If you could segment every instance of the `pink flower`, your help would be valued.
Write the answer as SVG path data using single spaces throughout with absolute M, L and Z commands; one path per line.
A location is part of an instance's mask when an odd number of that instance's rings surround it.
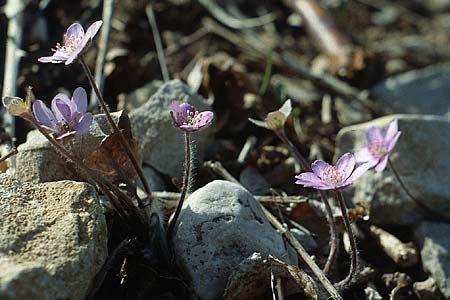
M 214 117 L 214 113 L 210 111 L 198 112 L 194 107 L 187 103 L 178 104 L 178 102 L 174 100 L 172 103 L 171 115 L 175 125 L 177 127 L 184 131 L 190 132 L 194 132 L 199 130 L 210 125 Z
M 359 150 L 355 155 L 357 163 L 368 163 L 371 167 L 375 167 L 375 171 L 380 172 L 384 170 L 387 164 L 389 156 L 391 152 L 395 146 L 401 133 L 398 129 L 398 122 L 395 118 L 382 133 L 380 129 L 376 127 L 372 126 L 366 129 L 366 133 L 368 144 Z
M 40 100 L 36 100 L 33 104 L 33 113 L 36 120 L 46 129 L 55 133 L 57 138 L 60 139 L 74 134 L 79 135 L 86 133 L 89 129 L 93 121 L 93 117 L 91 113 L 87 112 L 87 96 L 86 91 L 80 87 L 75 90 L 71 99 L 69 99 L 67 95 L 61 93 L 56 95 L 53 99 L 51 105 L 51 110 Z
M 338 190 L 343 189 L 349 186 L 357 179 L 365 173 L 370 167 L 368 164 L 363 164 L 355 168 L 356 163 L 354 155 L 350 153 L 345 153 L 337 162 L 336 166 L 331 165 L 322 160 L 316 160 L 311 166 L 313 172 L 304 172 L 294 177 L 298 180 L 294 183 L 303 185 L 306 187 L 312 187 L 321 190 L 328 190 L 333 189 Z
M 72 64 L 82 53 L 89 45 L 90 41 L 91 41 L 98 31 L 102 24 L 102 21 L 96 21 L 89 27 L 85 34 L 83 27 L 79 23 L 75 23 L 70 26 L 67 30 L 64 36 L 64 42 L 62 46 L 57 42 L 56 49 L 51 50 L 55 52 L 52 56 L 39 58 L 38 61 L 44 63 L 60 63 L 65 62 L 65 66 L 66 65 Z

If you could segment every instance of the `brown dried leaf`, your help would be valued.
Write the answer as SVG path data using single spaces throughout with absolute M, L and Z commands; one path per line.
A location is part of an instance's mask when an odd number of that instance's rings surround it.
M 107 179 L 115 183 L 123 182 L 122 175 L 132 181 L 137 175 L 129 157 L 120 142 L 120 138 L 118 133 L 112 133 L 103 140 L 99 148 L 98 148 L 84 161 L 88 166 L 98 172 Z M 139 163 L 142 159 L 140 146 L 136 140 L 132 136 L 130 121 L 126 113 L 122 111 L 118 125 L 125 139 Z

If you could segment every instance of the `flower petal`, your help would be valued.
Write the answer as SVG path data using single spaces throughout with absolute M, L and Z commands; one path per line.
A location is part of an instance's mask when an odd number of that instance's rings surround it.
M 44 63 L 61 63 L 65 61 L 67 59 L 63 57 L 58 57 L 54 55 L 53 56 L 41 57 L 38 60 L 39 62 Z
M 382 172 L 385 168 L 387 164 L 389 156 L 389 154 L 388 154 L 386 155 L 385 155 L 375 167 L 376 168 L 374 168 L 376 172 Z
M 90 127 L 92 124 L 93 120 L 93 116 L 92 114 L 88 112 L 89 113 L 85 113 L 81 118 L 79 122 L 74 128 L 75 131 L 77 135 L 81 135 L 89 131 Z
M 54 98 L 52 101 L 51 106 L 52 110 L 57 121 L 66 123 L 70 121 L 71 119 L 71 111 L 69 105 L 68 105 L 62 100 L 58 98 Z
M 104 22 L 100 20 L 95 22 L 87 29 L 85 36 L 86 39 L 86 37 L 90 39 L 91 39 L 95 36 L 102 25 L 103 23 Z
M 79 56 L 83 49 L 83 47 L 82 46 L 78 46 L 76 50 L 75 49 L 67 59 L 65 62 L 65 65 L 69 65 L 73 63 Z
M 349 179 L 346 180 L 334 186 L 336 187 L 333 188 L 340 190 L 341 190 L 353 184 L 353 181 Z
M 400 132 L 397 132 L 397 133 L 392 139 L 388 141 L 387 150 L 390 153 L 392 151 L 396 144 L 401 134 L 401 130 Z
M 317 160 L 313 162 L 311 166 L 313 173 L 320 178 L 324 177 L 322 176 L 323 172 L 323 171 L 331 165 L 322 160 Z
M 68 39 L 73 35 L 77 38 L 80 36 L 84 36 L 85 35 L 83 27 L 78 23 L 72 23 L 68 28 L 65 35 L 65 40 L 64 42 Z
M 371 161 L 375 158 L 371 155 L 371 154 L 368 148 L 369 147 L 364 147 L 355 153 L 355 159 L 357 163 L 361 163 Z
M 200 112 L 197 117 L 198 122 L 197 124 L 199 127 L 200 128 L 207 126 L 211 124 L 214 117 L 214 113 L 210 111 L 203 111 L 205 112 Z
M 384 133 L 384 140 L 388 142 L 397 134 L 398 130 L 398 120 L 396 119 L 394 119 L 388 126 L 385 130 Z
M 298 180 L 294 183 L 310 187 L 312 187 L 320 189 L 330 189 L 333 187 L 326 183 L 321 180 L 317 175 L 311 172 L 304 172 L 294 177 Z
M 349 178 L 353 171 L 355 167 L 355 156 L 350 153 L 346 153 L 342 156 L 341 156 L 337 162 L 336 167 L 337 171 L 340 176 L 344 181 L 348 178 Z
M 35 118 L 38 122 L 39 123 L 49 129 L 57 132 L 58 128 L 56 124 L 56 119 L 52 111 L 47 107 L 43 101 L 39 100 L 35 100 L 33 104 L 33 114 Z
M 366 129 L 366 134 L 369 145 L 383 140 L 383 137 L 379 128 L 374 126 L 371 126 Z
M 84 88 L 80 87 L 79 87 L 75 89 L 72 96 L 72 101 L 74 104 L 75 111 L 82 113 L 85 113 L 87 110 L 88 105 L 87 104 L 87 94 Z
M 362 164 L 355 168 L 355 169 L 351 175 L 347 180 L 353 182 L 363 175 L 366 171 L 373 167 L 373 164 L 369 163 L 366 163 Z

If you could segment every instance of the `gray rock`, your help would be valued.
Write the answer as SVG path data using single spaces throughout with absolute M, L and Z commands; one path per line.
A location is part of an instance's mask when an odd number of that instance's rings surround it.
M 62 180 L 67 179 L 74 180 L 78 180 L 79 178 L 74 171 L 69 169 L 60 156 L 44 136 L 36 130 L 33 130 L 28 133 L 26 142 L 18 147 L 19 152 L 16 157 L 16 170 L 15 177 L 23 181 L 38 183 Z M 93 123 L 88 133 L 81 136 L 75 136 L 70 142 L 65 145 L 66 149 L 71 153 L 82 159 L 87 158 L 101 143 L 101 142 L 111 131 L 104 115 L 95 115 Z M 121 112 L 113 113 L 113 118 L 117 121 Z
M 445 116 L 450 117 L 450 64 L 443 64 L 445 65 L 432 66 L 419 70 L 410 71 L 402 74 L 391 77 L 376 85 L 371 90 L 372 94 L 390 108 L 396 113 L 423 114 L 428 114 Z
M 105 218 L 101 211 L 94 188 L 88 184 L 65 181 L 36 184 L 20 182 L 5 174 L 0 174 L 0 299 L 4 300 L 23 299 L 38 299 L 42 300 L 63 299 L 83 299 L 91 281 L 106 259 L 107 253 L 107 232 Z
M 162 173 L 174 177 L 181 178 L 183 173 L 184 151 L 184 142 L 183 133 L 172 125 L 172 120 L 170 114 L 172 100 L 188 102 L 201 111 L 210 109 L 201 96 L 192 92 L 189 86 L 178 80 L 173 80 L 166 83 L 142 106 L 130 113 L 130 117 L 135 138 L 141 143 L 143 150 L 143 161 Z M 196 159 L 203 160 L 203 152 L 209 141 L 209 128 L 190 135 L 194 141 L 196 149 Z
M 437 13 L 449 10 L 450 8 L 450 0 L 415 0 L 415 2 L 417 2 L 421 5 L 427 10 L 432 13 Z
M 239 180 L 242 185 L 251 193 L 254 195 L 266 195 L 269 191 L 269 185 L 264 177 L 260 174 L 256 168 L 252 167 L 247 167 L 241 172 Z
M 432 277 L 427 277 L 429 278 L 424 281 L 420 282 L 415 282 L 413 285 L 413 290 L 420 300 L 439 300 L 443 299 L 443 297 L 439 290 L 435 281 Z
M 386 127 L 393 118 L 397 118 L 402 134 L 390 158 L 408 189 L 422 204 L 444 216 L 450 217 L 450 186 L 447 181 L 450 176 L 450 121 L 444 117 L 420 115 L 391 115 L 365 123 L 343 128 L 337 135 L 337 145 L 336 158 L 346 152 L 355 152 L 366 143 L 365 130 L 368 126 Z M 426 216 L 426 212 L 412 200 L 408 196 L 401 188 L 388 166 L 383 172 L 379 173 L 370 170 L 354 184 L 355 187 L 353 201 L 360 204 L 369 209 L 372 222 L 376 224 L 414 224 Z
M 184 267 L 191 280 L 192 287 L 202 300 L 215 299 L 221 299 L 229 276 L 234 268 L 256 251 L 264 256 L 271 255 L 287 263 L 297 264 L 297 257 L 292 257 L 282 238 L 271 226 L 255 199 L 247 190 L 236 184 L 225 181 L 216 180 L 199 189 L 189 196 L 184 206 L 178 223 L 175 229 L 173 244 L 176 256 L 179 260 L 180 265 Z
M 448 233 L 450 232 L 450 225 L 445 223 L 427 222 L 422 222 L 417 228 L 415 232 L 415 237 L 421 249 L 422 264 L 424 269 L 435 281 L 439 289 L 446 299 L 450 299 L 450 237 Z

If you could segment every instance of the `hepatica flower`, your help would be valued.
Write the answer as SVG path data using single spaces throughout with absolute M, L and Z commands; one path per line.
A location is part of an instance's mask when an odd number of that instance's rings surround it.
M 375 171 L 380 172 L 384 170 L 387 164 L 389 156 L 391 152 L 395 146 L 402 131 L 398 131 L 398 122 L 395 118 L 382 133 L 379 128 L 373 126 L 366 128 L 366 133 L 368 144 L 359 150 L 355 155 L 357 163 L 368 163 L 371 167 L 375 167 Z
M 174 122 L 175 126 L 186 132 L 194 132 L 199 130 L 210 125 L 214 117 L 214 113 L 210 111 L 198 112 L 194 107 L 187 103 L 183 103 L 179 104 L 177 101 L 173 101 L 172 106 L 171 115 Z
M 93 121 L 93 117 L 91 113 L 87 112 L 87 96 L 86 91 L 80 87 L 75 90 L 71 99 L 69 99 L 67 95 L 61 93 L 56 95 L 53 99 L 51 105 L 51 110 L 40 100 L 36 100 L 33 104 L 33 113 L 35 118 L 41 125 L 41 126 L 54 133 L 57 139 L 59 140 L 74 134 L 79 135 L 86 133 L 89 129 Z
M 355 168 L 356 163 L 354 154 L 346 153 L 338 160 L 336 166 L 331 165 L 322 160 L 316 160 L 311 166 L 313 172 L 304 172 L 294 177 L 297 179 L 296 184 L 304 185 L 306 187 L 312 187 L 321 190 L 340 190 L 349 186 L 358 178 L 364 174 L 370 167 L 368 164 L 363 164 Z
M 250 121 L 256 125 L 262 127 L 272 130 L 276 132 L 280 130 L 283 130 L 285 123 L 291 112 L 292 111 L 291 100 L 286 100 L 282 106 L 279 110 L 268 113 L 266 118 L 265 121 L 261 121 L 250 118 L 249 117 L 249 121 Z
M 55 52 L 52 56 L 44 57 L 39 58 L 38 61 L 44 63 L 63 63 L 63 62 L 67 65 L 72 64 L 82 53 L 89 45 L 91 41 L 98 31 L 102 24 L 102 21 L 96 21 L 84 32 L 83 27 L 79 23 L 75 23 L 69 26 L 64 36 L 63 46 L 57 42 L 56 48 L 51 50 Z

